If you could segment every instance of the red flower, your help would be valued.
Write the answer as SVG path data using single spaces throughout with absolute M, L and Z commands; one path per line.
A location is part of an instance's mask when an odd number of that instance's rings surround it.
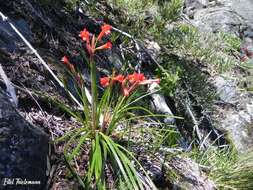
M 110 34 L 112 27 L 112 26 L 108 24 L 104 24 L 101 28 L 101 30 L 102 30 L 98 36 L 97 40 L 101 40 L 104 35 L 106 35 Z
M 144 74 L 134 73 L 130 75 L 129 74 L 126 78 L 122 75 L 118 75 L 112 78 L 112 84 L 114 84 L 114 82 L 118 82 L 121 83 L 121 86 L 123 94 L 125 97 L 129 96 L 131 92 L 135 90 L 139 85 L 145 85 L 155 83 L 160 83 L 160 79 L 152 79 L 146 80 Z M 109 85 L 111 78 L 107 77 L 104 77 L 100 79 L 100 84 L 104 87 L 110 86 Z
M 137 82 L 138 83 L 147 79 L 145 78 L 144 74 L 140 74 L 142 73 L 138 74 L 140 73 L 134 73 L 130 75 L 127 76 L 129 77 L 127 77 L 130 83 L 136 83 Z
M 123 83 L 122 87 L 124 96 L 127 96 L 140 85 L 143 85 L 155 83 L 159 83 L 160 81 L 160 79 L 154 79 L 146 80 L 146 76 L 145 78 L 144 74 L 134 73 L 130 75 L 129 74 L 127 78 L 130 84 L 126 84 L 128 88 L 125 87 Z
M 104 31 L 106 35 L 110 34 L 110 30 L 112 29 L 112 26 L 108 24 L 104 24 L 101 28 L 103 32 Z
M 74 67 L 69 61 L 67 57 L 68 56 L 63 56 L 65 57 L 62 57 L 61 61 L 68 67 L 71 72 L 75 72 L 75 68 Z
M 62 57 L 61 61 L 65 64 L 67 65 L 69 62 L 69 61 L 66 55 Z
M 86 44 L 86 48 L 90 56 L 93 56 L 96 50 L 109 49 L 113 48 L 112 47 L 112 43 L 110 42 L 105 43 L 105 44 L 100 46 L 96 48 L 97 42 L 98 41 L 105 35 L 107 35 L 109 34 L 111 29 L 112 29 L 112 26 L 106 24 L 102 26 L 102 30 L 97 38 L 96 39 L 95 35 L 92 35 L 92 39 L 90 38 L 90 34 L 85 27 L 83 30 L 84 31 L 81 31 L 79 35 Z
M 123 75 L 119 75 L 115 77 L 114 76 L 113 81 L 117 81 L 121 83 L 124 81 L 125 77 Z
M 110 80 L 110 78 L 108 77 L 102 77 L 104 78 L 100 78 L 100 82 L 101 86 L 105 87 L 109 86 Z M 125 77 L 123 75 L 119 75 L 115 77 L 112 79 L 112 81 L 113 83 L 117 81 L 118 82 L 122 83 L 124 81 Z
M 110 85 L 109 84 L 110 78 L 108 77 L 102 77 L 104 78 L 100 78 L 100 83 L 102 87 L 106 87 Z
M 96 50 L 109 49 L 113 48 L 112 47 L 112 43 L 110 42 L 108 42 L 103 45 L 96 48 Z
M 88 29 L 84 28 L 83 31 L 80 32 L 79 37 L 81 37 L 83 41 L 87 41 L 88 43 L 90 35 L 90 33 L 86 30 Z

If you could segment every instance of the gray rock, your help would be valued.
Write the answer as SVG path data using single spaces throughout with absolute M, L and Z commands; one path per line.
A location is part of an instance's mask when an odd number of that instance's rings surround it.
M 240 153 L 244 153 L 253 148 L 253 138 L 252 140 L 253 132 L 253 94 L 248 92 L 242 92 L 237 85 L 239 75 L 238 72 L 232 73 L 229 72 L 222 75 L 207 76 L 202 78 L 198 77 L 191 83 L 192 78 L 188 77 L 190 72 L 195 71 L 195 76 L 199 76 L 202 74 L 186 66 L 188 75 L 186 79 L 189 85 L 188 88 L 193 95 L 190 100 L 196 100 L 193 105 L 196 107 L 191 107 L 193 118 L 195 118 L 200 129 L 201 134 L 205 134 L 206 137 L 210 130 L 216 131 L 211 134 L 211 141 L 217 139 L 220 135 L 224 134 L 225 137 L 219 138 L 219 143 L 223 144 L 227 139 Z M 177 110 L 184 110 L 180 112 L 184 114 L 185 105 L 177 104 Z M 185 98 L 180 96 L 176 101 L 185 100 Z M 198 112 L 201 107 L 201 114 Z M 192 119 L 194 126 L 195 124 L 194 119 Z M 203 88 L 193 88 L 198 86 Z M 189 101 L 191 106 L 193 101 Z M 183 118 L 187 119 L 187 115 Z M 197 110 L 196 105 L 199 106 Z M 204 69 L 202 72 L 206 72 Z M 189 121 L 190 125 L 192 125 Z
M 1 18 L 0 19 L 0 48 L 3 49 L 8 50 L 6 51 L 12 52 L 17 49 L 17 46 L 19 46 L 21 42 L 22 42 L 20 38 L 10 26 L 7 22 L 3 22 Z M 31 42 L 32 40 L 32 33 L 26 21 L 22 19 L 12 21 L 17 28 L 23 34 L 25 38 Z
M 202 31 L 215 32 L 220 31 L 232 33 L 237 35 L 241 34 L 245 36 L 253 36 L 253 20 L 252 22 L 253 14 L 252 8 L 253 6 L 253 1 L 249 0 L 216 0 L 214 4 L 213 1 L 209 2 L 203 1 L 186 0 L 184 12 L 191 18 L 193 23 Z
M 208 5 L 209 1 L 210 0 L 185 0 L 185 6 L 188 7 L 201 8 Z
M 5 94 L 0 89 L 0 148 L 0 190 L 4 190 L 8 189 L 19 190 L 32 189 L 40 190 L 44 189 L 47 181 L 46 171 L 47 167 L 48 139 L 46 135 L 40 130 L 33 126 L 24 119 L 12 106 Z M 33 182 L 38 184 L 30 185 L 17 185 L 18 182 L 22 183 Z M 7 180 L 11 184 L 7 185 Z
M 212 81 L 217 90 L 219 99 L 222 101 L 222 104 L 218 103 L 215 107 L 214 105 L 215 110 L 213 115 L 213 119 L 215 122 L 216 127 L 220 129 L 225 132 L 232 141 L 236 149 L 240 152 L 245 152 L 249 150 L 253 147 L 253 138 L 252 140 L 253 130 L 252 126 L 253 124 L 253 104 L 252 95 L 249 93 L 244 93 L 239 91 L 236 86 L 235 81 L 227 80 L 222 77 L 218 76 Z
M 141 162 L 143 166 L 150 175 L 155 184 L 159 189 L 188 190 L 213 190 L 217 189 L 214 182 L 206 175 L 205 171 L 208 171 L 208 168 L 202 167 L 197 163 L 190 159 L 180 156 L 173 156 L 166 160 L 162 159 L 164 153 L 163 151 L 159 153 L 151 156 L 150 157 L 149 153 L 145 153 L 141 158 Z M 169 154 L 177 154 L 174 150 Z
M 253 126 L 252 103 L 253 105 L 252 94 L 248 93 L 242 92 L 237 88 L 237 80 L 229 80 L 220 76 L 213 76 L 211 80 L 212 85 L 215 87 L 218 99 L 216 105 L 212 105 L 215 111 L 213 112 L 212 121 L 214 121 L 216 127 L 228 135 L 234 145 L 239 152 L 245 152 L 253 147 L 253 142 L 252 138 L 253 132 L 252 124 Z M 213 5 L 209 3 L 207 7 L 199 6 L 195 6 L 194 12 L 187 12 L 188 9 L 193 6 L 193 3 L 198 1 L 186 1 L 185 13 L 191 18 L 191 22 L 201 31 L 206 32 L 218 32 L 220 31 L 234 34 L 238 36 L 247 37 L 253 37 L 253 1 L 249 0 L 218 0 Z M 231 73 L 227 75 L 231 77 Z
M 252 27 L 253 25 L 253 19 L 252 21 L 253 15 L 253 10 L 252 12 L 253 6 L 253 1 L 251 0 L 224 0 L 224 5 L 229 7 L 235 12 L 243 18 L 244 18 L 248 25 Z
M 229 110 L 231 111 L 227 112 L 226 116 L 220 126 L 222 128 L 229 132 L 230 137 L 233 141 L 235 146 L 239 152 L 244 152 L 252 148 L 253 146 L 253 142 L 252 137 L 253 133 L 252 122 L 252 114 L 247 111 L 249 110 L 244 110 L 237 112 L 234 110 Z M 245 105 L 246 107 L 251 109 L 252 111 L 252 104 L 253 102 L 252 102 Z
M 208 0 L 185 0 L 185 7 L 186 7 L 184 11 L 190 16 L 193 16 L 196 10 L 207 7 L 209 2 Z
M 145 45 L 146 43 L 145 47 L 151 56 L 156 60 L 158 57 L 161 51 L 161 46 L 160 48 L 159 44 L 154 41 L 149 40 L 145 40 Z
M 201 169 L 198 164 L 189 159 L 176 156 L 177 157 L 173 157 L 170 161 L 166 163 L 166 165 L 169 170 L 168 172 L 172 171 L 176 173 L 177 176 L 179 176 L 175 182 L 174 180 L 174 185 L 173 189 L 177 189 L 198 190 L 213 190 L 217 189 L 214 183 L 214 182 L 209 179 L 208 178 L 205 173 L 201 171 Z
M 252 21 L 253 15 L 253 1 L 251 0 L 243 0 L 237 1 L 239 0 L 226 0 L 227 3 L 231 3 L 230 4 L 231 9 L 243 18 L 244 18 L 246 26 L 244 29 L 244 30 L 242 35 L 246 37 L 253 37 L 253 19 Z
M 217 94 L 220 100 L 225 103 L 230 103 L 232 104 L 236 102 L 238 97 L 238 94 L 236 90 L 236 82 L 232 80 L 226 80 L 222 77 L 220 76 L 216 76 L 213 82 L 213 83 L 217 90 Z
M 155 110 L 156 113 L 160 113 L 168 115 L 164 120 L 165 123 L 170 124 L 174 124 L 175 122 L 174 116 L 171 110 L 167 104 L 165 98 L 162 94 L 158 93 L 155 93 L 151 94 L 152 99 L 151 104 L 152 109 Z M 159 85 L 155 83 L 153 84 L 151 84 L 148 90 L 150 93 L 155 92 L 158 87 L 159 89 Z
M 202 9 L 195 12 L 193 22 L 201 31 L 206 32 L 219 32 L 217 31 L 228 32 L 233 33 L 239 36 L 240 29 L 241 25 L 245 22 L 236 12 L 231 11 L 231 9 L 224 7 L 211 7 L 213 8 Z

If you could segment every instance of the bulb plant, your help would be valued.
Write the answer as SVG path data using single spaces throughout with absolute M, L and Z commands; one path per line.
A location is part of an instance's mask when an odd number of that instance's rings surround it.
M 139 96 L 136 100 L 135 91 L 139 86 L 154 83 L 159 83 L 160 79 L 152 79 L 148 80 L 142 73 L 134 73 L 127 75 L 123 75 L 119 74 L 100 78 L 100 85 L 105 89 L 102 96 L 99 99 L 98 92 L 96 63 L 94 57 L 97 51 L 109 50 L 113 47 L 111 42 L 102 43 L 104 37 L 110 34 L 112 26 L 105 24 L 101 27 L 101 31 L 98 36 L 93 35 L 85 28 L 80 32 L 79 36 L 83 42 L 87 55 L 90 68 L 91 86 L 91 98 L 90 102 L 86 92 L 85 82 L 82 76 L 65 55 L 62 59 L 62 61 L 73 78 L 75 82 L 75 88 L 83 106 L 82 113 L 77 111 L 73 111 L 69 108 L 61 104 L 64 109 L 81 123 L 82 127 L 70 131 L 58 139 L 57 142 L 65 141 L 64 152 L 64 156 L 68 167 L 74 177 L 76 177 L 83 189 L 107 189 L 107 183 L 106 168 L 112 168 L 112 172 L 115 177 L 115 181 L 124 182 L 126 189 L 136 190 L 143 189 L 156 189 L 154 184 L 140 164 L 135 158 L 133 154 L 121 145 L 117 143 L 117 138 L 114 133 L 118 125 L 123 122 L 126 118 L 128 119 L 135 116 L 130 112 L 139 109 L 149 114 L 153 113 L 142 107 L 138 106 L 134 106 L 134 102 L 140 99 Z M 77 171 L 73 165 L 75 159 L 79 157 L 87 146 L 89 153 L 89 160 L 83 176 Z M 114 89 L 120 89 L 119 93 Z M 139 173 L 140 169 L 143 172 Z

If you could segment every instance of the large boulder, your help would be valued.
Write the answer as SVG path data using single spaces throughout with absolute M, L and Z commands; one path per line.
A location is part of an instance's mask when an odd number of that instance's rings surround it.
M 253 20 L 252 22 L 253 12 L 252 13 L 253 2 L 250 0 L 226 0 L 206 1 L 194 0 L 196 1 L 189 0 L 185 0 L 185 7 L 184 12 L 192 19 L 192 23 L 196 26 L 202 31 L 215 32 L 220 31 L 232 33 L 239 36 L 239 35 L 248 36 L 253 36 Z
M 11 102 L 0 87 L 0 156 L 0 190 L 17 190 L 34 189 L 39 190 L 45 189 L 47 181 L 46 171 L 47 167 L 48 141 L 48 137 L 44 132 L 27 122 L 13 106 Z M 0 64 L 4 66 L 10 64 L 10 53 L 12 53 L 20 50 L 23 45 L 22 41 L 18 35 L 14 31 L 7 22 L 0 20 L 0 50 L 1 54 L 0 59 Z M 21 33 L 30 41 L 32 41 L 32 33 L 24 19 L 20 18 L 21 19 L 11 20 Z
M 241 25 L 245 22 L 244 21 L 237 13 L 226 7 L 213 7 L 209 8 L 203 9 L 196 11 L 196 12 L 194 16 L 194 23 L 201 31 L 208 32 L 216 32 L 220 31 L 233 33 L 237 35 L 239 35 Z
M 3 91 L 0 88 L 0 156 L 0 190 L 25 190 L 29 189 L 32 190 L 40 190 L 45 189 L 47 178 L 46 174 L 47 166 L 48 143 L 48 139 L 46 135 L 40 130 L 26 121 L 18 112 L 13 106 Z

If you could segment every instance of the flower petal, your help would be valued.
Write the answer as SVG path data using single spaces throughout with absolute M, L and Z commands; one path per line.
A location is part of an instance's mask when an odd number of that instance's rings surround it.
M 65 64 L 69 63 L 69 61 L 66 55 L 62 57 L 61 61 Z
M 124 81 L 125 77 L 122 75 L 118 75 L 114 77 L 113 80 L 114 81 L 116 81 L 122 83 Z
M 104 78 L 100 78 L 100 83 L 102 87 L 106 87 L 109 86 L 109 81 L 110 81 L 109 77 L 102 77 Z
M 130 75 L 127 76 L 129 77 L 127 77 L 130 83 L 140 82 L 146 80 L 145 76 L 143 75 L 145 74 L 139 73 L 134 73 Z
M 108 42 L 103 45 L 96 48 L 96 50 L 109 49 L 113 48 L 112 47 L 112 43 L 110 42 Z
M 85 27 L 82 32 L 81 30 L 80 34 L 79 32 L 79 37 L 81 37 L 83 41 L 89 41 L 90 35 L 90 34 Z
M 98 36 L 97 40 L 101 40 L 104 35 L 109 35 L 111 31 L 112 27 L 112 26 L 108 24 L 105 24 L 101 27 L 101 31 L 99 35 Z

